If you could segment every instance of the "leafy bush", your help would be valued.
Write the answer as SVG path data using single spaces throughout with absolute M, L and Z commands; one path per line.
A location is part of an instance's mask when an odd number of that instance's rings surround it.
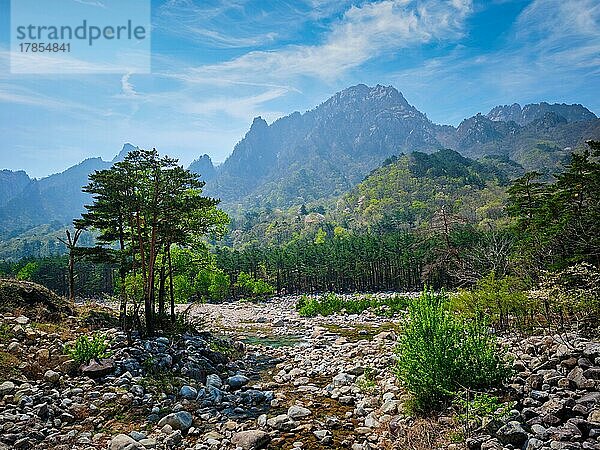
M 351 298 L 344 298 L 334 293 L 327 293 L 321 296 L 311 296 L 303 295 L 298 301 L 296 305 L 296 309 L 302 317 L 314 317 L 318 315 L 326 316 L 344 311 L 350 314 L 359 314 L 366 310 L 371 310 L 376 314 L 390 317 L 397 313 L 406 309 L 410 300 L 408 297 L 399 295 L 391 297 L 382 298 L 370 295 L 363 295 Z
M 99 359 L 109 357 L 111 353 L 108 350 L 107 336 L 97 333 L 90 338 L 86 335 L 82 335 L 78 337 L 73 345 L 65 345 L 65 353 L 69 355 L 73 360 L 79 364 L 87 364 L 93 359 Z
M 501 328 L 507 327 L 513 323 L 520 327 L 529 325 L 540 310 L 539 303 L 533 301 L 527 296 L 524 282 L 515 277 L 508 277 L 497 278 L 492 271 L 489 275 L 479 280 L 471 290 L 460 290 L 457 295 L 452 298 L 453 309 L 468 317 L 486 317 L 495 325 Z
M 421 296 L 409 304 L 409 318 L 401 333 L 397 350 L 396 374 L 413 397 L 413 406 L 415 410 L 420 411 L 432 408 L 444 400 L 452 397 L 462 388 L 482 388 L 501 384 L 508 377 L 509 372 L 494 336 L 490 334 L 485 323 L 476 318 L 466 320 L 449 312 L 447 308 L 447 297 L 443 294 L 435 294 L 429 291 L 424 291 Z
M 240 296 L 253 298 L 265 297 L 274 293 L 275 291 L 273 286 L 261 279 L 257 279 L 244 272 L 239 272 L 235 285 Z

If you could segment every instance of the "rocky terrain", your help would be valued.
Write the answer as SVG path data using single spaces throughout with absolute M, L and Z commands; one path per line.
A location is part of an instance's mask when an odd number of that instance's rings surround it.
M 0 448 L 73 449 L 256 449 L 260 448 L 303 449 L 339 448 L 358 449 L 419 449 L 436 448 L 505 449 L 600 449 L 600 344 L 570 335 L 504 339 L 510 348 L 515 374 L 504 394 L 511 407 L 500 417 L 468 422 L 450 408 L 428 419 L 411 417 L 402 405 L 406 399 L 392 371 L 396 321 L 370 314 L 302 318 L 294 311 L 295 298 L 289 297 L 256 304 L 240 302 L 216 305 L 207 304 L 194 306 L 190 316 L 201 320 L 209 332 L 127 341 L 127 336 L 113 328 L 99 326 L 112 342 L 110 358 L 83 368 L 83 374 L 62 348 L 78 334 L 92 331 L 94 320 L 71 317 L 58 324 L 40 324 L 23 315 L 5 314 L 0 320 Z

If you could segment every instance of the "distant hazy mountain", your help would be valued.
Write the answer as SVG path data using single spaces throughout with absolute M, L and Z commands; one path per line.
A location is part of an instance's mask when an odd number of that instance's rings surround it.
M 0 207 L 6 204 L 16 196 L 21 193 L 26 186 L 32 181 L 24 171 L 13 171 L 5 169 L 0 171 Z
M 83 205 L 91 200 L 89 196 L 80 190 L 88 181 L 88 175 L 94 171 L 108 168 L 112 163 L 106 162 L 99 158 L 90 158 L 60 173 L 38 180 L 33 180 L 18 194 L 0 208 L 0 239 L 6 239 L 36 226 L 53 222 L 68 224 L 83 211 Z
M 231 156 L 218 168 L 215 180 L 207 185 L 208 192 L 221 198 L 225 204 L 241 202 L 252 205 L 287 205 L 315 200 L 324 196 L 334 196 L 346 191 L 358 182 L 370 171 L 390 155 L 413 150 L 432 151 L 442 146 L 435 135 L 440 127 L 433 124 L 425 115 L 409 104 L 402 95 L 393 87 L 357 85 L 340 92 L 314 109 L 303 114 L 296 112 L 269 125 L 260 117 L 255 118 L 248 133 L 235 147 Z
M 192 162 L 188 168 L 191 171 L 195 173 L 200 175 L 200 178 L 204 181 L 209 181 L 214 179 L 216 175 L 216 170 L 209 155 L 205 154 L 204 155 Z
M 571 122 L 588 121 L 596 119 L 596 115 L 580 104 L 549 104 L 545 102 L 525 105 L 522 109 L 518 102 L 511 105 L 496 106 L 485 116 L 494 121 L 502 121 L 507 122 L 512 121 L 522 126 L 530 123 L 536 120 L 541 119 L 549 113 L 553 113 L 566 119 L 567 122 Z

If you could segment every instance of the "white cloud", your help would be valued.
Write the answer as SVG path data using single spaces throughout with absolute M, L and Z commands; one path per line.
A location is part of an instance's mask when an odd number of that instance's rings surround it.
M 223 80 L 238 81 L 256 78 L 275 80 L 288 79 L 295 76 L 307 76 L 328 80 L 332 80 L 376 57 L 387 51 L 394 51 L 420 44 L 459 38 L 463 32 L 464 22 L 472 10 L 471 0 L 442 1 L 438 0 L 412 1 L 404 0 L 385 0 L 377 2 L 350 7 L 330 29 L 320 45 L 292 45 L 270 51 L 252 51 L 230 61 L 196 68 L 193 73 L 197 81 L 206 82 Z

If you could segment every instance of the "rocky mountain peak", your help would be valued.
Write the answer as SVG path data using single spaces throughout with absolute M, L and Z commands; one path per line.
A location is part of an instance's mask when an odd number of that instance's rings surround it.
M 127 155 L 129 153 L 134 150 L 139 150 L 139 147 L 135 146 L 130 143 L 125 143 L 120 151 L 111 162 L 114 163 L 123 161 Z

